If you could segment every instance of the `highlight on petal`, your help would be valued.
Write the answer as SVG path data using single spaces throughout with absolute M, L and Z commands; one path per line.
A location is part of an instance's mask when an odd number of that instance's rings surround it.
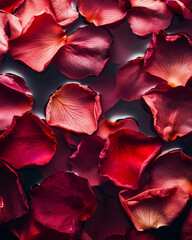
M 0 0 L 0 10 L 2 10 L 9 13 L 13 13 L 17 7 L 18 8 L 24 1 L 25 0 Z
M 182 211 L 186 205 L 189 198 L 188 194 L 178 187 L 173 187 L 171 188 L 157 188 L 148 190 L 141 193 L 131 198 L 127 198 L 126 194 L 128 190 L 124 190 L 120 192 L 120 200 L 123 207 L 128 215 L 132 221 L 135 227 L 138 231 L 142 231 L 152 229 L 156 229 L 162 226 L 166 226 L 170 224 Z
M 3 56 L 7 53 L 8 49 L 8 37 L 5 31 L 6 26 L 7 22 L 7 14 L 3 12 L 0 12 L 0 61 L 2 60 Z
M 152 90 L 143 96 L 143 98 L 149 107 L 153 115 L 154 125 L 160 137 L 166 141 L 171 141 L 175 139 L 179 136 L 183 136 L 188 133 L 192 131 L 192 114 L 191 110 L 192 102 L 192 90 L 188 87 L 184 87 L 180 86 L 175 88 L 167 87 L 160 89 L 156 89 Z
M 72 167 L 72 171 L 80 176 L 85 178 L 88 179 L 90 186 L 99 185 L 104 181 L 103 179 L 98 173 L 99 157 L 100 153 L 104 146 L 104 140 L 97 136 L 83 136 L 83 137 L 80 143 L 77 148 L 77 151 L 69 158 L 69 162 Z
M 154 75 L 163 79 L 171 86 L 174 87 L 181 85 L 185 86 L 185 85 L 192 75 L 192 49 L 191 40 L 188 36 L 183 34 L 175 35 L 169 35 L 162 31 L 157 34 L 153 34 L 152 40 L 147 51 L 145 55 L 145 63 L 144 63 L 146 71 L 153 75 Z
M 110 46 L 112 42 L 112 39 L 110 35 L 106 30 L 101 27 L 97 27 L 90 25 L 85 27 L 79 28 L 75 33 L 68 37 L 65 45 L 59 50 L 54 59 L 54 63 L 59 70 L 69 78 L 78 79 L 84 78 L 91 75 L 99 75 L 102 70 L 109 59 L 110 55 L 109 52 Z
M 26 213 L 28 212 L 28 205 L 27 200 L 22 188 L 18 174 L 8 165 L 3 161 L 1 159 L 0 164 L 0 182 L 1 180 L 0 189 L 0 224 L 7 222 L 11 220 L 22 216 Z
M 170 23 L 172 18 L 172 14 L 171 12 L 164 1 L 160 0 L 130 0 L 131 6 L 131 7 L 127 12 L 127 18 L 133 32 L 138 35 L 143 36 L 152 32 L 157 32 L 168 27 Z
M 117 70 L 117 74 L 116 87 L 120 97 L 123 99 L 130 101 L 137 99 L 138 99 L 145 93 L 149 90 L 155 87 L 160 83 L 162 82 L 162 79 L 161 79 L 150 74 L 146 72 L 143 65 L 144 62 L 142 57 L 135 59 L 127 62 L 127 63 L 123 65 Z
M 162 145 L 161 141 L 157 138 L 144 136 L 143 134 L 128 129 L 124 129 L 116 132 L 110 135 L 105 145 L 105 146 L 100 155 L 101 159 L 100 166 L 100 173 L 103 177 L 107 177 L 112 181 L 118 186 L 121 186 L 131 188 L 136 188 L 137 186 L 138 180 L 141 173 L 144 169 L 147 164 L 153 159 L 160 149 Z
M 48 64 L 49 64 L 53 57 L 59 49 L 64 45 L 66 40 L 66 36 L 59 25 L 55 21 L 51 15 L 47 13 L 44 13 L 38 16 L 35 16 L 31 24 L 23 34 L 19 37 L 10 41 L 9 42 L 9 49 L 11 54 L 15 60 L 20 60 L 33 69 L 37 71 L 43 71 Z M 46 29 L 45 27 L 46 24 Z
M 16 116 L 13 119 L 12 123 L 8 129 L 0 136 L 0 157 L 13 166 L 13 167 L 18 169 L 29 166 L 44 165 L 49 162 L 52 158 L 55 152 L 56 148 L 56 140 L 55 135 L 50 127 L 49 127 L 40 119 L 36 116 L 31 113 L 25 113 L 22 117 Z
M 109 24 L 116 22 L 123 19 L 125 17 L 126 13 L 125 9 L 121 8 L 118 0 L 107 0 L 103 1 L 99 0 L 100 1 L 90 0 L 78 0 L 78 9 L 80 13 L 80 14 L 84 16 L 88 22 L 93 23 L 97 26 Z
M 87 87 L 79 84 L 71 83 L 72 84 L 67 84 L 62 87 L 58 90 L 51 96 L 48 104 L 46 110 L 46 121 L 49 125 L 54 126 L 60 127 L 65 129 L 79 133 L 86 133 L 90 136 L 97 128 L 97 122 L 102 112 L 100 104 L 100 96 Z
M 0 75 L 0 130 L 4 130 L 9 127 L 11 123 L 13 118 L 15 115 L 20 116 L 24 113 L 31 110 L 33 105 L 33 97 L 31 92 L 25 84 L 24 80 L 18 76 L 9 74 L 4 74 L 6 75 Z
M 8 34 L 6 35 L 10 35 L 9 38 L 9 39 L 13 39 L 19 37 L 21 34 L 23 29 L 22 28 L 21 21 L 20 23 L 19 17 L 18 19 L 15 15 L 9 14 L 7 14 L 7 22 L 9 27 Z
M 86 220 L 91 217 L 95 210 L 97 205 L 96 198 L 88 184 L 87 180 L 83 178 L 79 177 L 72 173 L 66 172 L 61 172 L 53 175 L 45 180 L 38 186 L 31 190 L 30 195 L 32 199 L 31 202 L 32 213 L 34 218 L 43 225 L 49 228 L 54 229 L 60 232 L 71 234 L 79 232 L 81 226 L 81 222 Z

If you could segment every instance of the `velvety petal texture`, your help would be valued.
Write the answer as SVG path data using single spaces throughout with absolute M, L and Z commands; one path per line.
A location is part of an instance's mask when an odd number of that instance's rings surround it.
M 31 92 L 25 84 L 24 80 L 18 76 L 9 74 L 5 74 L 7 75 L 0 75 L 0 130 L 4 130 L 9 127 L 10 123 L 11 124 L 12 120 L 15 115 L 20 116 L 24 113 L 31 110 L 33 105 L 33 97 Z
M 0 0 L 0 10 L 3 10 L 9 13 L 13 13 L 15 9 L 19 7 L 24 1 L 25 0 Z
M 192 11 L 191 13 L 192 7 L 192 1 L 190 0 L 165 0 L 166 3 L 173 12 L 173 13 L 178 14 L 183 14 L 184 18 L 190 20 L 192 19 Z
M 174 87 L 181 85 L 185 86 L 185 85 L 192 75 L 192 49 L 191 40 L 188 36 L 183 34 L 175 35 L 169 35 L 162 31 L 157 34 L 153 34 L 152 40 L 147 51 L 145 55 L 145 67 L 146 71 L 153 75 L 154 75 L 163 79 L 171 86 Z
M 67 233 L 71 234 L 79 232 L 81 221 L 86 221 L 90 217 L 91 217 L 96 208 L 96 204 L 97 205 L 95 196 L 90 188 L 86 179 L 79 177 L 72 173 L 61 172 L 53 175 L 45 180 L 38 186 L 31 190 L 30 195 L 32 199 L 31 202 L 32 213 L 34 218 L 39 222 L 45 226 L 56 230 L 60 232 Z
M 48 104 L 46 110 L 46 121 L 49 125 L 54 126 L 60 127 L 65 129 L 79 133 L 86 133 L 90 135 L 97 129 L 97 121 L 101 115 L 102 111 L 100 104 L 100 96 L 87 87 L 79 84 L 72 83 L 65 85 L 55 92 L 55 94 L 51 96 Z
M 180 86 L 175 88 L 168 87 L 164 87 L 160 89 L 152 90 L 150 92 L 143 96 L 143 98 L 151 110 L 153 117 L 154 121 L 154 125 L 159 135 L 166 141 L 171 141 L 177 138 L 177 136 L 183 136 L 188 133 L 192 131 L 192 114 L 191 110 L 192 102 L 192 89 L 188 87 L 184 87 Z
M 113 134 L 111 134 L 106 142 L 105 146 L 100 155 L 101 159 L 100 166 L 100 174 L 114 182 L 117 186 L 121 186 L 135 188 L 137 187 L 138 180 L 141 173 L 145 167 L 153 158 L 157 154 L 160 149 L 162 145 L 161 141 L 157 138 L 144 136 L 143 134 L 128 129 L 124 129 L 118 131 Z
M 44 165 L 50 161 L 54 154 L 56 149 L 56 140 L 55 135 L 50 127 L 49 127 L 40 119 L 36 116 L 31 113 L 27 113 L 20 117 L 16 116 L 13 119 L 12 123 L 8 129 L 0 136 L 0 157 L 16 168 L 19 169 L 23 167 L 38 165 Z
M 126 194 L 128 190 L 125 190 L 120 193 L 120 201 L 126 212 L 132 221 L 135 227 L 138 231 L 142 231 L 169 225 L 182 211 L 186 205 L 189 198 L 188 194 L 178 187 L 174 187 L 172 188 L 159 188 L 151 189 L 147 191 L 141 193 L 131 198 L 127 198 Z

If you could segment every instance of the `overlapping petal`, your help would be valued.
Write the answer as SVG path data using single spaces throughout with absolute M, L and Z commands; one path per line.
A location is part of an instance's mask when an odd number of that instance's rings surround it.
M 13 13 L 17 7 L 18 8 L 24 1 L 25 0 L 6 0 L 6 1 L 4 0 L 0 0 L 0 10 L 1 10 L 5 11 L 9 13 Z
M 81 221 L 86 221 L 90 217 L 91 217 L 95 210 L 97 205 L 95 196 L 90 188 L 86 179 L 77 176 L 72 173 L 61 172 L 53 175 L 45 180 L 38 186 L 31 190 L 30 195 L 32 199 L 31 202 L 32 213 L 34 218 L 43 225 L 49 228 L 54 229 L 60 232 L 71 234 L 79 232 Z
M 173 12 L 177 14 L 183 14 L 184 18 L 187 19 L 191 20 L 192 18 L 192 11 L 191 13 L 192 7 L 192 1 L 190 0 L 165 0 L 166 3 Z
M 157 154 L 160 149 L 162 145 L 161 141 L 157 138 L 151 137 L 147 137 L 140 133 L 128 129 L 124 129 L 116 132 L 110 135 L 105 145 L 105 146 L 100 155 L 101 159 L 100 166 L 100 174 L 105 177 L 109 178 L 112 181 L 117 185 L 127 187 L 136 188 L 139 177 L 141 173 L 145 167 L 153 158 Z
M 86 133 L 90 135 L 97 129 L 97 122 L 102 112 L 100 104 L 100 96 L 87 87 L 77 84 L 73 83 L 71 84 L 67 84 L 55 92 L 55 94 L 51 96 L 48 104 L 46 110 L 46 120 L 49 125 L 54 126 L 60 127 L 68 130 L 80 133 Z
M 50 161 L 54 154 L 56 149 L 56 139 L 54 134 L 51 128 L 49 127 L 41 120 L 36 116 L 31 113 L 25 113 L 22 117 L 16 116 L 13 119 L 12 123 L 8 129 L 0 136 L 0 157 L 17 169 L 28 166 L 40 165 L 44 165 Z

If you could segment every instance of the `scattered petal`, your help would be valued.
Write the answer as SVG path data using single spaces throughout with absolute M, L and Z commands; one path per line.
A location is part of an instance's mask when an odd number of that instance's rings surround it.
M 184 18 L 187 19 L 191 20 L 192 18 L 192 11 L 191 13 L 192 7 L 192 1 L 190 0 L 165 0 L 166 3 L 172 11 L 176 14 L 183 14 Z

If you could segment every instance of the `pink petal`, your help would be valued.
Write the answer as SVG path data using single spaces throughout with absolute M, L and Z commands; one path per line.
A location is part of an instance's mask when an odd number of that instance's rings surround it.
M 19 77 L 14 75 L 7 74 L 5 75 L 0 75 L 0 126 L 0 130 L 4 130 L 9 127 L 11 123 L 14 116 L 15 115 L 21 116 L 24 113 L 31 110 L 33 105 L 33 97 L 31 92 L 27 87 L 24 82 L 22 78 Z
M 72 173 L 61 172 L 51 176 L 44 181 L 38 186 L 33 189 L 30 193 L 31 199 L 32 197 L 31 205 L 33 216 L 36 220 L 45 226 L 49 228 L 54 229 L 60 232 L 72 234 L 78 232 L 81 225 L 81 221 L 86 221 L 92 215 L 96 208 L 97 203 L 94 195 L 90 188 L 86 179 L 77 176 Z
M 131 9 L 128 10 L 127 15 L 128 21 L 131 27 L 133 32 L 138 35 L 143 36 L 152 32 L 157 32 L 162 29 L 166 29 L 169 25 L 171 21 L 172 17 L 172 13 L 171 12 L 163 0 L 130 0 L 131 5 Z
M 84 78 L 91 75 L 99 75 L 103 69 L 106 63 L 109 59 L 109 49 L 112 42 L 112 39 L 108 32 L 104 29 L 90 25 L 90 26 L 80 28 L 72 35 L 68 37 L 65 46 L 60 49 L 56 55 L 54 61 L 57 68 L 64 74 L 69 78 L 78 79 Z
M 81 15 L 83 15 L 86 19 L 89 22 L 93 23 L 97 26 L 109 24 L 116 22 L 123 19 L 125 17 L 126 13 L 126 11 L 122 8 L 119 5 L 119 1 L 117 0 L 107 0 L 103 1 L 87 0 L 79 0 L 78 3 L 78 9 Z
M 23 167 L 38 165 L 44 165 L 50 161 L 54 154 L 56 149 L 56 139 L 52 129 L 48 127 L 45 123 L 36 116 L 31 113 L 25 113 L 22 117 L 14 116 L 13 121 L 9 128 L 0 136 L 0 157 L 16 168 L 19 169 Z
M 8 37 L 5 31 L 6 26 L 7 22 L 7 14 L 3 12 L 0 12 L 0 61 L 2 60 L 3 56 L 7 53 L 8 49 Z
M 188 20 L 192 19 L 192 12 L 191 14 L 192 6 L 192 1 L 190 0 L 165 0 L 166 3 L 173 12 L 177 14 L 181 14 L 182 13 L 185 19 L 190 19 Z
M 112 181 L 118 186 L 122 186 L 127 187 L 136 188 L 137 186 L 138 179 L 141 173 L 147 164 L 147 163 L 151 161 L 161 148 L 162 144 L 159 139 L 152 137 L 147 137 L 140 133 L 128 129 L 124 129 L 116 132 L 110 135 L 105 145 L 105 146 L 100 155 L 101 159 L 100 168 L 100 174 L 105 177 L 109 178 Z
M 171 188 L 157 188 L 148 190 L 137 195 L 131 198 L 127 198 L 126 194 L 128 190 L 123 190 L 120 194 L 120 200 L 122 205 L 138 231 L 142 231 L 169 225 L 182 211 L 186 205 L 189 198 L 187 194 L 179 187 L 175 187 Z
M 66 36 L 65 34 L 50 14 L 45 13 L 35 17 L 31 23 L 30 27 L 28 27 L 27 31 L 17 38 L 9 42 L 9 49 L 11 54 L 15 60 L 19 60 L 23 62 L 33 69 L 40 72 L 44 70 L 58 50 L 65 44 Z M 44 27 L 46 24 L 46 28 Z
M 10 35 L 10 39 L 12 39 L 16 38 L 20 36 L 22 32 L 22 26 L 20 21 L 19 18 L 18 18 L 14 15 L 11 14 L 7 14 L 7 19 L 9 27 Z
M 88 88 L 82 85 L 71 83 L 73 84 L 67 84 L 65 85 L 55 92 L 55 94 L 51 96 L 48 104 L 46 110 L 46 120 L 49 125 L 54 126 L 60 127 L 68 130 L 80 133 L 86 133 L 90 135 L 97 129 L 97 122 L 102 112 L 100 104 L 100 96 Z
M 9 13 L 13 13 L 17 7 L 18 8 L 24 1 L 25 0 L 0 0 L 0 9 L 5 11 Z
M 192 75 L 192 48 L 191 41 L 189 37 L 183 34 L 177 35 L 168 35 L 162 31 L 158 34 L 153 34 L 152 40 L 148 49 L 145 56 L 145 64 L 146 70 L 151 74 L 161 78 L 168 82 L 169 85 L 173 87 L 181 85 L 185 86 L 185 85 Z

